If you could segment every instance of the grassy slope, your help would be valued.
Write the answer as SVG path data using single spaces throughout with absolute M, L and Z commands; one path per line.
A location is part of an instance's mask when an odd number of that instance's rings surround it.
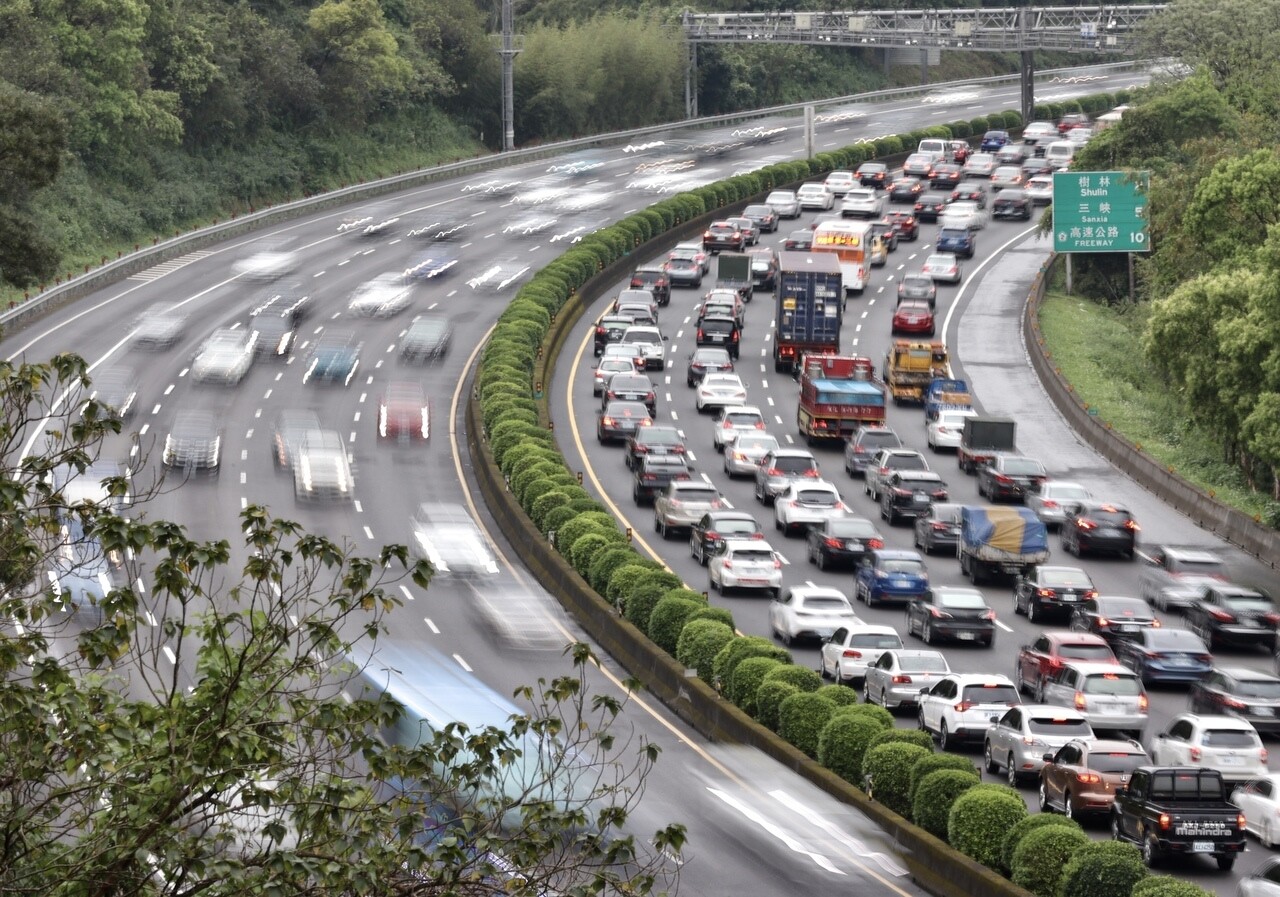
M 1063 375 L 1072 383 L 1081 400 L 1097 411 L 1099 419 L 1110 423 L 1114 429 L 1191 482 L 1216 495 L 1218 499 L 1252 515 L 1266 515 L 1271 504 L 1265 495 L 1249 490 L 1239 470 L 1222 460 L 1222 448 L 1213 435 L 1196 428 L 1183 418 L 1173 397 L 1165 390 L 1165 383 L 1143 355 L 1141 340 L 1145 319 L 1145 307 L 1107 307 L 1077 296 L 1051 291 L 1042 306 L 1040 322 L 1047 346 Z

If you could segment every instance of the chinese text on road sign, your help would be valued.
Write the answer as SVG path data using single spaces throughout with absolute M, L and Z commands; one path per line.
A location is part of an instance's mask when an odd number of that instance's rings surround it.
M 1052 210 L 1053 216 L 1054 250 L 1058 252 L 1146 252 L 1150 247 L 1147 208 L 1149 172 L 1082 172 L 1073 171 L 1054 173 Z

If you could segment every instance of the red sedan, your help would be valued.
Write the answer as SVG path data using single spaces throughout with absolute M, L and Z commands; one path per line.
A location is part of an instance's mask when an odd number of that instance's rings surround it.
M 893 335 L 902 334 L 921 334 L 933 337 L 935 330 L 935 321 L 934 314 L 927 301 L 907 299 L 899 303 L 892 318 L 892 331 Z

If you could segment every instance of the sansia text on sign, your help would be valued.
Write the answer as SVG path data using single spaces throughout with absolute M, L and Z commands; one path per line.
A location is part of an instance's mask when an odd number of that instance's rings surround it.
M 1150 248 L 1147 202 L 1150 172 L 1082 172 L 1055 172 L 1053 183 L 1053 221 L 1054 249 L 1058 252 L 1144 252 Z

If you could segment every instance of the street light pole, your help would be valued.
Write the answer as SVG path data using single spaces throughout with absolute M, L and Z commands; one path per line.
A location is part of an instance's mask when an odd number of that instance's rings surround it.
M 503 127 L 502 150 L 506 152 L 514 149 L 514 59 L 519 51 L 515 46 L 513 18 L 513 0 L 502 0 L 501 17 L 501 47 L 498 51 L 502 61 L 502 121 Z

